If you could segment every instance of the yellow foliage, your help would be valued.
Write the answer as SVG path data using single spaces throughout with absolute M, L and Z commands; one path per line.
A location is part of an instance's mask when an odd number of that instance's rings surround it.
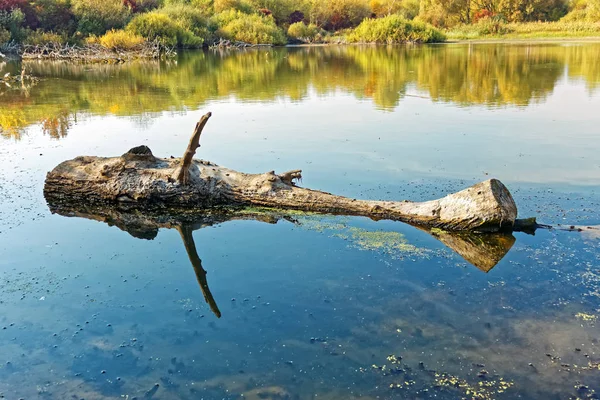
M 129 50 L 137 48 L 145 42 L 145 39 L 141 36 L 136 34 L 129 31 L 119 30 L 113 30 L 109 31 L 98 39 L 99 43 L 104 47 L 109 49 L 118 50 Z

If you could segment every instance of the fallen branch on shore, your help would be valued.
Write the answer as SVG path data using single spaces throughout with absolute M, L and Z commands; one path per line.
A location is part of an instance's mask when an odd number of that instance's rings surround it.
M 219 40 L 214 42 L 209 48 L 214 50 L 229 49 L 239 49 L 254 48 L 258 48 L 273 47 L 273 44 L 253 44 L 245 42 L 237 41 L 233 41 L 221 38 Z
M 358 200 L 300 187 L 295 182 L 301 179 L 301 170 L 295 170 L 280 174 L 273 171 L 261 174 L 246 174 L 219 166 L 209 161 L 193 160 L 203 127 L 211 116 L 209 112 L 199 122 L 182 159 L 166 159 L 156 158 L 147 146 L 140 146 L 132 149 L 120 157 L 107 158 L 83 156 L 62 163 L 47 174 L 44 190 L 46 198 L 55 203 L 128 204 L 141 209 L 173 208 L 198 210 L 221 206 L 257 206 L 335 214 L 365 216 L 375 219 L 397 220 L 415 225 L 452 231 L 471 231 L 492 232 L 512 230 L 517 216 L 517 208 L 510 193 L 500 181 L 491 179 L 440 199 L 423 202 Z
M 96 63 L 100 62 L 115 63 L 120 63 L 138 59 L 154 59 L 175 57 L 176 51 L 172 48 L 167 46 L 156 40 L 151 42 L 146 42 L 134 48 L 125 50 L 114 49 L 110 49 L 97 44 L 78 45 L 74 44 L 48 43 L 37 45 L 14 45 L 10 48 L 10 52 L 18 55 L 24 60 L 46 60 L 65 61 L 87 63 Z

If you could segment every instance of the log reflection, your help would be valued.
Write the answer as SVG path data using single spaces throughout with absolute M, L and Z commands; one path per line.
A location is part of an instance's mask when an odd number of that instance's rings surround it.
M 194 228 L 189 224 L 184 224 L 176 227 L 179 232 L 184 243 L 185 248 L 196 275 L 197 279 L 206 302 L 210 307 L 214 314 L 219 318 L 221 317 L 221 313 L 209 288 L 206 277 L 207 273 L 202 266 L 202 262 L 198 255 L 192 233 Z
M 88 206 L 67 207 L 55 204 L 49 204 L 50 210 L 54 213 L 69 217 L 79 217 L 103 222 L 111 226 L 115 226 L 136 238 L 152 240 L 157 236 L 159 229 L 174 229 L 179 232 L 188 256 L 196 275 L 197 280 L 206 302 L 217 317 L 221 318 L 221 312 L 210 290 L 207 279 L 207 272 L 203 267 L 193 237 L 194 231 L 233 220 L 253 220 L 274 224 L 281 220 L 285 220 L 292 223 L 298 223 L 293 217 L 281 211 L 260 210 L 256 211 L 240 210 L 223 210 L 200 213 L 167 212 L 163 210 L 155 214 L 146 212 L 142 213 L 134 210 L 118 209 L 114 207 Z M 438 240 L 461 256 L 468 262 L 486 273 L 496 266 L 511 249 L 516 240 L 512 234 L 494 233 L 496 234 L 456 233 L 443 231 L 436 229 L 431 230 L 419 228 Z
M 516 241 L 515 237 L 511 234 L 505 233 L 487 234 L 465 233 L 456 233 L 437 230 L 427 231 L 427 232 L 458 254 L 468 262 L 483 271 L 487 273 L 499 263 L 510 250 Z

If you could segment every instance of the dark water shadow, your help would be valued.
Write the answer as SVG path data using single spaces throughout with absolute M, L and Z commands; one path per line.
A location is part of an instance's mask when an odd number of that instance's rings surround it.
M 68 206 L 49 204 L 51 212 L 62 216 L 83 218 L 105 223 L 118 228 L 139 239 L 153 240 L 157 236 L 160 229 L 174 229 L 179 232 L 206 302 L 217 317 L 221 318 L 221 312 L 210 290 L 207 279 L 207 272 L 203 267 L 193 237 L 193 231 L 234 220 L 251 220 L 274 224 L 281 220 L 297 223 L 293 214 L 278 210 L 221 209 L 199 212 L 153 212 L 88 205 Z M 459 233 L 448 232 L 437 229 L 418 228 L 438 240 L 458 254 L 468 262 L 486 273 L 496 266 L 511 249 L 516 240 L 512 234 L 502 233 L 493 234 Z

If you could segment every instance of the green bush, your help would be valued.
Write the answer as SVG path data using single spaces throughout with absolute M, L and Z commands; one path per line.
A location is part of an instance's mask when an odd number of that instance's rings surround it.
M 9 42 L 11 38 L 11 35 L 9 31 L 3 28 L 0 28 L 0 46 L 4 44 Z
M 600 22 L 600 0 L 572 0 L 571 11 L 561 20 L 569 22 L 577 21 Z
M 265 9 L 269 11 L 277 23 L 280 24 L 288 21 L 289 16 L 297 9 L 298 5 L 298 1 L 294 0 L 247 0 L 252 5 L 254 9 Z
M 214 0 L 213 5 L 215 13 L 220 13 L 224 11 L 231 10 L 235 10 L 240 11 L 247 14 L 254 12 L 254 7 L 248 2 L 244 0 Z
M 109 49 L 116 50 L 132 50 L 137 48 L 145 42 L 145 39 L 141 36 L 131 32 L 122 30 L 111 30 L 99 38 L 98 39 L 99 44 L 104 47 Z
M 286 43 L 286 38 L 282 30 L 277 27 L 273 18 L 254 14 L 246 14 L 239 12 L 233 20 L 231 13 L 221 20 L 225 23 L 220 26 L 217 32 L 218 36 L 231 40 L 244 42 L 254 44 L 269 44 L 282 45 Z
M 20 9 L 16 8 L 9 11 L 4 11 L 0 10 L 0 29 L 4 29 L 10 33 L 10 40 L 17 42 L 21 42 L 25 37 L 27 33 L 26 29 L 23 27 L 25 22 L 25 15 Z
M 150 41 L 157 40 L 168 46 L 189 47 L 187 48 L 201 47 L 204 41 L 202 37 L 195 36 L 194 33 L 184 27 L 166 15 L 157 10 L 136 16 L 127 26 L 127 31 L 141 36 Z
M 184 29 L 190 31 L 193 35 L 205 40 L 209 37 L 208 26 L 208 22 L 207 18 L 202 10 L 194 6 L 186 4 L 170 4 L 156 11 L 159 13 L 166 15 L 173 21 L 174 21 Z
M 398 15 L 392 15 L 377 19 L 366 19 L 345 38 L 350 42 L 377 43 L 388 43 L 386 44 L 409 42 L 429 43 L 445 41 L 446 37 L 442 32 L 430 25 L 422 22 L 413 21 L 409 21 Z
M 37 45 L 41 45 L 49 43 L 54 43 L 63 44 L 66 42 L 65 37 L 59 34 L 52 32 L 45 32 L 41 30 L 34 31 L 30 31 L 26 37 L 23 42 L 24 44 Z
M 314 24 L 307 25 L 303 22 L 297 22 L 290 25 L 287 32 L 289 37 L 299 40 L 307 42 L 313 42 L 317 38 L 320 33 L 320 29 Z
M 39 22 L 36 28 L 48 32 L 52 32 L 63 33 L 67 35 L 71 35 L 77 30 L 77 21 L 71 9 L 71 5 L 69 0 L 36 0 L 34 8 Z
M 91 35 L 89 34 L 101 35 L 109 30 L 122 28 L 127 24 L 131 17 L 131 12 L 129 8 L 124 6 L 122 0 L 72 0 L 72 7 L 73 13 L 78 21 L 77 30 L 84 35 Z
M 509 33 L 512 31 L 502 19 L 497 17 L 484 17 L 479 20 L 474 24 L 472 26 L 475 31 L 480 35 L 501 35 Z

